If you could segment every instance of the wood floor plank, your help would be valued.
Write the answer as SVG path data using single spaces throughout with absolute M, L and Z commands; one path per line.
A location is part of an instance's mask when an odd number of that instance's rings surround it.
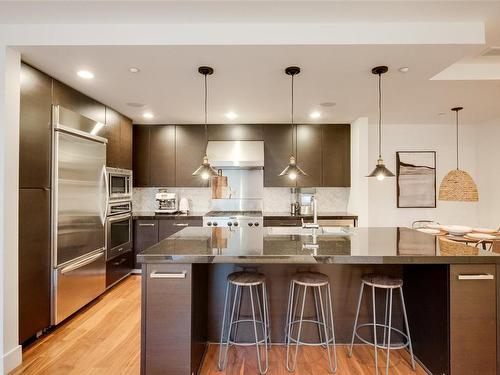
M 107 292 L 95 302 L 23 351 L 23 363 L 10 375 L 138 375 L 140 371 L 140 305 L 141 301 L 140 276 L 131 276 Z M 217 368 L 218 345 L 209 345 L 200 375 L 258 375 L 255 349 L 251 347 L 230 348 L 227 369 L 222 373 Z M 370 375 L 375 373 L 373 349 L 363 345 L 355 345 L 353 358 L 348 358 L 346 346 L 338 345 L 338 375 Z M 317 347 L 300 347 L 295 375 L 328 375 L 328 362 L 325 350 Z M 391 352 L 390 373 L 394 375 L 422 375 L 426 373 L 419 367 L 415 374 L 411 369 L 408 355 L 403 351 Z M 283 346 L 276 345 L 271 348 L 269 354 L 269 375 L 288 375 L 285 365 L 286 352 Z M 385 370 L 385 353 L 379 351 L 380 374 Z

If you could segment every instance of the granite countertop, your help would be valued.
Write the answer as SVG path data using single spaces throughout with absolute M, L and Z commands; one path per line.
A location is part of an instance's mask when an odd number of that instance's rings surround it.
M 321 219 L 358 219 L 358 215 L 346 212 L 318 212 L 317 216 Z M 308 215 L 291 215 L 290 212 L 264 212 L 263 214 L 264 218 L 282 219 L 305 218 L 309 218 L 313 216 L 312 214 Z
M 133 211 L 132 215 L 133 219 L 155 220 L 162 219 L 174 219 L 191 218 L 195 219 L 202 218 L 205 214 L 205 212 L 190 212 L 186 214 L 181 213 L 169 214 L 161 213 L 159 214 L 154 211 Z
M 320 228 L 314 236 L 311 229 L 277 227 L 257 228 L 212 228 L 190 227 L 182 230 L 138 254 L 138 261 L 144 263 L 255 263 L 304 264 L 327 263 L 350 264 L 414 264 L 491 263 L 500 263 L 500 254 L 490 252 L 467 246 L 456 250 L 440 249 L 437 237 L 408 228 Z

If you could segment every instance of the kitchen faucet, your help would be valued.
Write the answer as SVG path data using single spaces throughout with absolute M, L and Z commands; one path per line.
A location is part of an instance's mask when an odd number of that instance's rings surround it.
M 302 227 L 305 228 L 309 228 L 318 229 L 319 227 L 318 221 L 317 218 L 317 200 L 315 195 L 312 195 L 311 199 L 311 203 L 313 214 L 313 222 L 311 223 L 304 223 L 304 219 L 302 217 Z

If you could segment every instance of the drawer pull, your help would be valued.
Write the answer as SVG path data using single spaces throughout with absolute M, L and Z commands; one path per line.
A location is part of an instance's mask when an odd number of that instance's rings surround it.
M 484 273 L 486 274 L 459 274 L 458 276 L 458 280 L 492 280 L 494 279 L 494 275 Z
M 150 278 L 167 279 L 182 279 L 186 278 L 187 271 L 175 272 L 162 272 L 154 271 L 150 273 Z
M 140 223 L 139 226 L 142 227 L 153 227 L 156 225 L 153 223 Z
M 187 227 L 190 225 L 187 223 L 174 223 L 173 225 L 177 227 Z

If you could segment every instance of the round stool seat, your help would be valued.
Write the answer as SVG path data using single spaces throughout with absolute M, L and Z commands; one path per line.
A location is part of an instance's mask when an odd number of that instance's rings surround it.
M 375 274 L 369 274 L 362 277 L 362 281 L 369 286 L 373 286 L 377 288 L 383 288 L 387 289 L 398 288 L 404 284 L 402 279 L 385 275 Z
M 292 275 L 292 281 L 304 286 L 321 286 L 329 284 L 329 279 L 327 275 L 317 272 L 300 272 Z
M 265 281 L 265 275 L 257 272 L 240 271 L 242 272 L 237 272 L 229 274 L 227 278 L 229 282 L 235 285 L 244 286 L 253 286 L 263 284 Z

